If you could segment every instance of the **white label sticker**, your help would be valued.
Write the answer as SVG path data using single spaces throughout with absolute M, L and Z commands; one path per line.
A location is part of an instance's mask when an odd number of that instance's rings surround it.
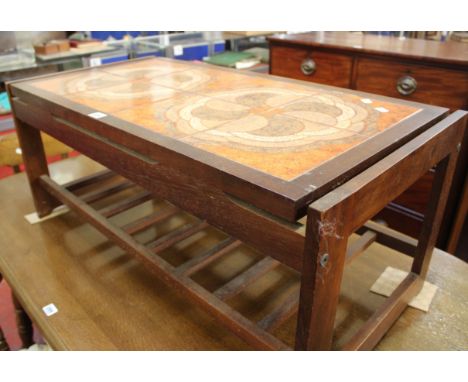
M 389 110 L 383 107 L 376 107 L 375 110 L 380 111 L 378 112 L 385 113 L 389 111 Z
M 51 316 L 57 313 L 58 311 L 57 307 L 52 303 L 43 307 L 42 309 L 46 316 Z
M 100 66 L 102 63 L 102 61 L 100 57 L 92 57 L 91 59 L 90 57 L 89 63 L 90 67 Z
M 183 46 L 181 45 L 175 45 L 173 48 L 173 50 L 174 56 L 178 56 L 183 55 Z
M 94 113 L 89 113 L 88 116 L 93 118 L 95 119 L 99 119 L 103 118 L 107 116 L 107 114 L 100 112 L 92 112 Z
M 366 104 L 371 104 L 372 102 L 372 100 L 367 98 L 362 98 L 364 99 L 360 99 L 362 100 L 360 101 Z

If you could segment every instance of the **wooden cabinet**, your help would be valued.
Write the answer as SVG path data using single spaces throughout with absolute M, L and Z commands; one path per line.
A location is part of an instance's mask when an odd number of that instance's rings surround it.
M 298 49 L 287 47 L 279 47 L 271 52 L 273 61 L 277 63 L 274 74 L 281 76 L 289 77 L 301 80 L 311 81 L 341 87 L 350 87 L 350 82 L 352 65 L 353 59 L 346 55 L 330 53 L 318 52 L 308 49 Z
M 466 108 L 468 92 L 468 77 L 466 71 L 448 69 L 409 63 L 402 63 L 380 59 L 358 58 L 356 62 L 356 75 L 354 82 L 357 90 L 396 97 L 423 103 L 447 107 L 453 110 Z
M 453 111 L 459 109 L 468 109 L 468 44 L 456 42 L 441 42 L 380 36 L 343 32 L 316 32 L 291 35 L 279 35 L 270 37 L 270 74 L 336 86 L 355 89 L 360 91 L 445 107 Z M 429 172 L 379 214 L 390 226 L 414 237 L 419 233 L 432 186 L 433 172 Z M 468 132 L 465 133 L 455 177 L 445 212 L 443 225 L 438 241 L 438 246 L 445 249 L 455 215 L 468 164 Z

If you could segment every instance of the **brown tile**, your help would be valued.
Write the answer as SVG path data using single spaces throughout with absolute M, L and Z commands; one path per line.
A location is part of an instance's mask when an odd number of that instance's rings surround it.
M 65 95 L 92 90 L 94 89 L 122 84 L 126 82 L 124 78 L 112 75 L 101 71 L 97 69 L 89 69 L 91 70 L 70 73 L 66 73 L 51 77 L 32 81 L 31 85 L 37 88 L 51 92 L 60 95 Z
M 153 59 L 111 66 L 72 76 L 63 75 L 41 84 L 74 101 L 113 115 L 121 119 L 171 137 L 176 138 L 199 148 L 286 180 L 290 180 L 355 146 L 417 112 L 417 108 L 395 103 L 364 98 L 332 88 L 279 81 L 273 77 L 259 77 L 240 72 L 234 72 L 204 65 Z M 81 91 L 70 95 L 70 90 Z
M 91 107 L 99 111 L 110 113 L 117 112 L 125 109 L 138 107 L 138 106 L 166 99 L 170 99 L 181 93 L 176 90 L 160 86 L 144 80 L 124 80 L 124 83 L 114 86 L 103 87 L 65 96 L 68 100 Z
M 192 94 L 186 94 L 179 92 L 175 92 L 173 96 L 159 102 L 147 103 L 141 106 L 113 113 L 116 117 L 166 135 L 172 137 L 181 137 L 197 133 L 205 130 L 214 128 L 228 121 L 237 119 L 247 114 L 248 110 L 240 106 L 222 101 L 199 96 Z M 179 105 L 185 105 L 181 109 Z
M 182 62 L 153 59 L 147 59 L 149 60 L 131 61 L 118 65 L 105 66 L 101 67 L 101 70 L 113 75 L 115 75 L 129 79 L 150 79 L 154 77 L 165 75 L 175 72 L 191 69 L 191 65 Z

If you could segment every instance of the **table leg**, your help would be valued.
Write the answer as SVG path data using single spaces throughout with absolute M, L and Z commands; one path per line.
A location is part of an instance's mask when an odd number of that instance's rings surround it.
M 59 204 L 51 195 L 44 190 L 39 181 L 40 175 L 49 175 L 46 158 L 40 131 L 17 119 L 15 119 L 16 130 L 22 151 L 23 159 L 32 193 L 34 204 L 39 217 L 45 216 L 51 213 L 54 208 Z
M 313 210 L 309 210 L 307 222 L 306 239 L 301 280 L 301 287 L 297 329 L 295 346 L 296 350 L 330 350 L 332 345 L 334 324 L 345 262 L 348 237 L 344 234 L 333 210 L 330 214 L 320 214 Z
M 22 342 L 22 347 L 26 348 L 30 347 L 33 343 L 33 328 L 31 319 L 29 317 L 14 294 L 12 292 L 12 298 L 15 309 L 16 321 L 19 335 Z
M 455 254 L 462 229 L 468 213 L 468 174 L 467 172 L 465 179 L 464 187 L 463 190 L 458 207 L 456 216 L 453 223 L 447 247 L 447 253 Z
M 430 198 L 415 254 L 411 271 L 425 279 L 427 273 L 437 237 L 439 233 L 440 227 L 455 169 L 457 157 L 454 153 L 442 160 L 437 166 L 434 181 L 431 192 Z
M 373 348 L 398 318 L 411 300 L 421 289 L 428 269 L 435 242 L 438 235 L 458 155 L 456 148 L 464 129 L 465 113 L 455 113 L 401 148 L 326 195 L 310 204 L 308 211 L 305 248 L 303 258 L 300 301 L 296 339 L 296 350 L 325 350 L 331 348 L 333 336 L 333 327 L 346 255 L 346 246 L 347 238 L 381 210 L 386 205 L 407 189 L 426 171 L 436 165 L 437 167 L 429 204 L 418 243 L 413 253 L 414 257 L 411 271 L 390 296 L 373 314 L 344 347 L 345 350 L 368 350 Z

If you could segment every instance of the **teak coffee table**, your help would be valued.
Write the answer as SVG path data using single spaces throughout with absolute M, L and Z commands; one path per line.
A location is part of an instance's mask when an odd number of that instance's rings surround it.
M 420 289 L 428 268 L 466 122 L 466 112 L 458 111 L 448 116 L 447 109 L 330 87 L 212 67 L 207 65 L 152 58 L 44 76 L 10 83 L 8 87 L 25 164 L 37 213 L 43 218 L 62 202 L 70 207 L 114 242 L 148 266 L 157 276 L 204 309 L 256 349 L 289 349 L 271 331 L 298 311 L 295 349 L 319 350 L 331 348 L 335 317 L 344 267 L 375 240 L 414 256 L 411 273 L 343 348 L 348 349 L 370 349 L 374 347 Z M 433 166 L 437 168 L 430 203 L 418 242 L 369 220 Z M 300 274 L 300 288 L 259 322 L 254 322 L 228 305 L 228 300 L 276 266 L 287 266 Z M 61 186 L 49 178 L 40 129 L 111 169 Z M 190 276 L 236 248 L 242 242 L 266 255 L 263 259 L 215 291 L 206 290 Z M 158 255 L 161 251 L 211 226 L 230 235 L 210 250 L 176 267 Z M 179 209 L 191 213 L 199 219 L 149 243 L 140 243 L 134 235 L 173 215 Z M 111 222 L 109 218 L 154 197 L 171 202 L 168 207 L 121 227 Z M 147 191 L 99 210 L 92 207 L 92 203 L 134 185 L 139 185 Z M 105 188 L 102 183 L 118 174 L 126 178 Z M 348 237 L 357 231 L 363 234 L 348 247 Z M 80 191 L 94 185 L 99 189 L 84 194 Z

